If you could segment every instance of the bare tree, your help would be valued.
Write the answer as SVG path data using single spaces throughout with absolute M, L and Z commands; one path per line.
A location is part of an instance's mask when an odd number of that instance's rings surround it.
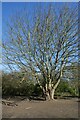
M 8 29 L 7 36 L 6 40 L 8 40 L 8 43 L 3 43 L 3 60 L 4 64 L 6 64 L 12 69 L 24 69 L 24 70 L 26 74 L 27 70 L 31 71 L 33 76 L 37 79 L 36 80 L 42 89 L 44 93 L 48 95 L 49 99 L 54 99 L 54 93 L 57 87 L 58 86 L 63 75 L 63 71 L 64 67 L 68 65 L 75 60 L 77 60 L 77 56 L 78 32 L 78 25 L 77 10 L 75 9 L 73 10 L 68 7 L 64 6 L 58 11 L 56 11 L 51 5 L 47 7 L 47 11 L 46 9 L 42 10 L 41 9 L 32 16 L 31 16 L 25 11 L 23 15 L 21 14 L 16 14 L 8 26 Z M 42 75 L 43 79 L 41 82 L 38 76 L 38 72 Z

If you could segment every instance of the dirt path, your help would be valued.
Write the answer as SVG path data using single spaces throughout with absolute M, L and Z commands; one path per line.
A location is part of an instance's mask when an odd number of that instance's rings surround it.
M 30 102 L 26 100 L 20 101 L 19 102 L 17 101 L 18 106 L 11 106 L 3 105 L 2 114 L 3 112 L 3 118 L 78 118 L 78 104 L 77 100 L 64 100 L 58 99 L 60 100 L 48 101 L 30 101 Z

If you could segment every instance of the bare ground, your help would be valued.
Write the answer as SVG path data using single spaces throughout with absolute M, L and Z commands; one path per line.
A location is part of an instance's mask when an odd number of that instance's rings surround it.
M 2 107 L 2 117 L 5 118 L 78 118 L 78 99 L 72 99 L 68 100 L 62 99 L 58 99 L 51 101 L 29 101 L 26 99 L 22 100 L 12 99 L 9 101 L 13 101 L 17 104 L 9 105 L 9 104 L 7 105 L 3 104 Z

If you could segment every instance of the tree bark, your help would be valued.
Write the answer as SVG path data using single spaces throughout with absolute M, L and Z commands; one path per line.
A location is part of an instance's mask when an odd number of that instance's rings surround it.
M 55 91 L 58 86 L 60 82 L 60 78 L 53 88 L 51 94 L 51 99 L 53 100 L 54 99 L 54 95 Z
M 51 93 L 51 99 L 54 100 L 54 96 L 55 90 L 54 88 Z

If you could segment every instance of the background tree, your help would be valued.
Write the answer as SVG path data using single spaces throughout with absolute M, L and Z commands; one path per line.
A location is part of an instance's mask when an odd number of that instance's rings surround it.
M 72 89 L 75 89 L 73 90 L 74 94 L 75 95 L 79 95 L 79 76 L 80 64 L 79 66 L 78 62 L 75 62 L 73 63 L 69 66 L 66 67 L 65 72 L 66 73 L 65 78 L 67 78 L 69 85 Z
M 25 10 L 23 14 L 16 13 L 16 14 L 8 25 L 7 33 L 7 37 L 6 40 L 8 40 L 8 43 L 3 42 L 3 58 L 4 64 L 7 64 L 10 68 L 14 70 L 24 69 L 24 72 L 31 71 L 33 77 L 34 77 L 44 93 L 48 95 L 49 99 L 54 99 L 54 93 L 57 87 L 58 86 L 63 75 L 63 71 L 65 67 L 66 66 L 73 62 L 77 60 L 77 52 L 78 29 L 78 25 L 77 10 L 75 9 L 73 10 L 68 7 L 64 6 L 58 11 L 56 11 L 52 5 L 48 5 L 50 6 L 47 6 L 47 10 L 46 8 L 38 10 L 40 12 L 37 12 L 32 16 Z M 42 75 L 43 80 L 39 79 L 38 74 L 38 73 Z

